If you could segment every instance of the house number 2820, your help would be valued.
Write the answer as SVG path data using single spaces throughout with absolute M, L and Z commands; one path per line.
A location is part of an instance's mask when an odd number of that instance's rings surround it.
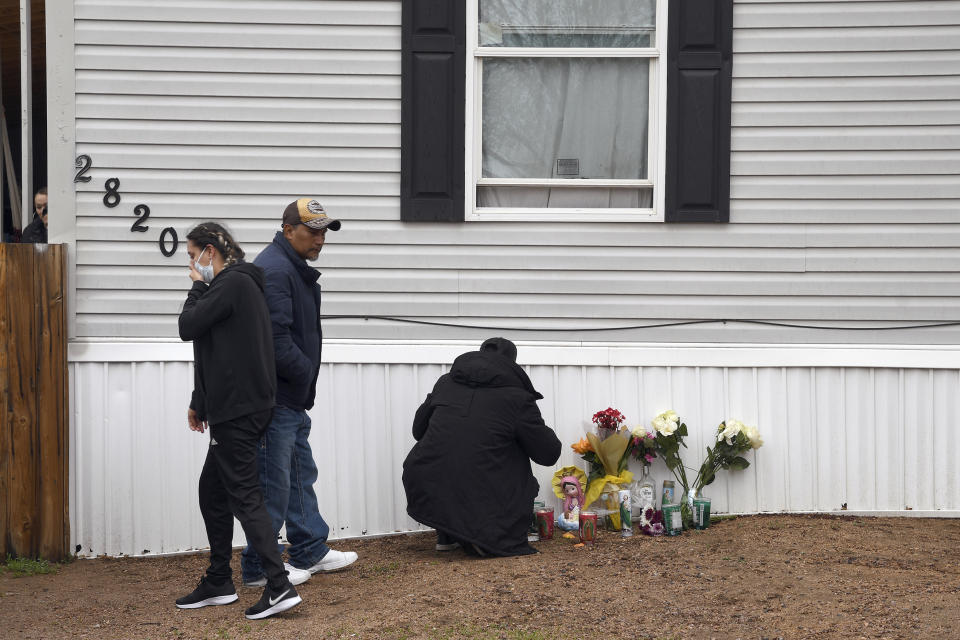
M 179 243 L 177 232 L 174 227 L 166 227 L 161 231 L 158 241 L 160 251 L 166 257 L 171 257 L 176 253 Z M 121 203 L 120 180 L 116 177 L 110 177 L 104 183 L 104 189 L 103 204 L 108 208 L 115 208 Z M 144 224 L 149 218 L 151 214 L 150 209 L 146 204 L 137 204 L 133 210 L 133 214 L 137 219 L 130 228 L 131 232 L 145 233 L 150 229 L 149 225 Z M 75 165 L 77 172 L 74 179 L 74 183 L 85 183 L 91 180 L 92 176 L 85 175 L 93 166 L 92 158 L 84 153 L 76 158 Z

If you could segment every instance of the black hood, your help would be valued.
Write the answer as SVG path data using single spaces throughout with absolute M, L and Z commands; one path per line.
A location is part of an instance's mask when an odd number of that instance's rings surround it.
M 516 362 L 517 354 L 517 349 L 514 343 L 504 338 L 498 337 L 486 339 L 480 347 L 480 352 L 489 352 L 498 354 L 508 359 L 512 362 Z
M 238 263 L 227 267 L 223 271 L 229 270 L 234 273 L 242 273 L 252 278 L 260 290 L 263 291 L 265 286 L 265 278 L 261 268 L 251 263 L 243 262 Z
M 451 376 L 455 382 L 471 387 L 518 387 L 524 389 L 540 400 L 543 396 L 536 391 L 526 373 L 520 366 L 503 356 L 491 351 L 482 352 L 476 351 L 465 353 L 457 357 L 451 369 Z

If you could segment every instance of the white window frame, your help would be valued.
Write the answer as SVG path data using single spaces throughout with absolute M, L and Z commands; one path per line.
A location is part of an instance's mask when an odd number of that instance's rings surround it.
M 466 42 L 465 185 L 465 221 L 477 221 L 624 222 L 664 222 L 666 116 L 666 78 L 667 0 L 656 0 L 656 47 L 627 49 L 619 48 L 562 48 L 480 47 L 478 43 L 479 0 L 466 0 L 467 21 Z M 648 58 L 650 79 L 648 146 L 648 175 L 653 177 L 646 180 L 491 179 L 482 177 L 482 112 L 481 65 L 483 58 L 562 57 Z M 513 185 L 564 187 L 653 186 L 653 207 L 644 209 L 626 208 L 477 208 L 477 186 L 508 186 Z

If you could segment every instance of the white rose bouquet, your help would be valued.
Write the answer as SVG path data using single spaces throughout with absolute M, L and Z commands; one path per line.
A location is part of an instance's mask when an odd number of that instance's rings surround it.
M 728 420 L 720 423 L 717 432 L 715 447 L 707 447 L 707 456 L 700 468 L 696 479 L 692 487 L 698 495 L 702 488 L 709 485 L 715 480 L 716 472 L 721 469 L 730 469 L 739 470 L 746 469 L 750 463 L 742 456 L 752 449 L 756 449 L 764 444 L 756 427 L 745 425 L 737 420 Z
M 707 457 L 701 465 L 693 483 L 688 482 L 683 463 L 680 457 L 680 446 L 687 447 L 683 440 L 689 434 L 686 425 L 681 422 L 676 412 L 671 410 L 657 415 L 652 422 L 655 433 L 656 452 L 661 456 L 683 490 L 680 505 L 686 527 L 692 520 L 691 506 L 692 496 L 700 495 L 704 487 L 714 482 L 717 472 L 721 469 L 746 469 L 750 463 L 742 456 L 752 449 L 759 448 L 763 443 L 757 427 L 745 425 L 737 420 L 730 420 L 720 423 L 716 435 L 716 441 L 713 447 L 707 446 Z
M 689 488 L 684 466 L 680 454 L 680 446 L 687 447 L 683 440 L 688 434 L 687 427 L 680 419 L 677 413 L 671 409 L 656 416 L 652 422 L 655 433 L 654 438 L 656 453 L 662 457 L 667 467 L 685 491 Z

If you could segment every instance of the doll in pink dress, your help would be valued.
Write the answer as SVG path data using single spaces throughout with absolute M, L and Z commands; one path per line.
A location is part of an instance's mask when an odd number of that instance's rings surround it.
M 563 507 L 561 511 L 558 515 L 557 522 L 558 527 L 566 531 L 573 531 L 579 529 L 579 515 L 584 503 L 584 496 L 580 481 L 576 476 L 564 476 L 561 480 L 560 484 L 564 498 Z

